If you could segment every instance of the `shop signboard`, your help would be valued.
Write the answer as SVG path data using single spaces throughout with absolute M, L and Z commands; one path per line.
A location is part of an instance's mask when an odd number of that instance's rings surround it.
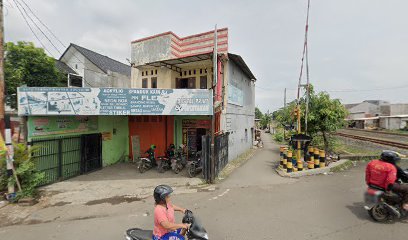
M 207 120 L 197 119 L 183 119 L 182 122 L 182 127 L 185 128 L 199 128 L 210 129 L 211 127 L 211 121 L 206 119 Z
M 212 115 L 212 94 L 211 90 L 203 89 L 153 89 L 99 88 L 49 88 L 27 87 L 20 87 L 18 90 L 18 112 L 20 116 L 36 116 L 59 115 L 119 115 Z
M 29 137 L 64 134 L 75 133 L 83 133 L 85 132 L 96 131 L 98 128 L 97 116 L 71 116 L 49 117 L 45 116 L 43 117 L 35 116 L 28 119 L 28 131 Z

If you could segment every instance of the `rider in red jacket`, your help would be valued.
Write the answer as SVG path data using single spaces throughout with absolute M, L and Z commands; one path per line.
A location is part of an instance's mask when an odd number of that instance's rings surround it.
M 391 191 L 399 193 L 403 196 L 404 200 L 404 209 L 408 210 L 408 184 L 400 184 L 396 182 L 397 178 L 397 169 L 396 165 L 400 158 L 398 154 L 394 152 L 390 151 L 384 151 L 381 155 L 380 160 L 373 160 L 367 165 L 366 170 L 366 182 L 368 186 L 377 187 L 384 189 L 386 191 Z

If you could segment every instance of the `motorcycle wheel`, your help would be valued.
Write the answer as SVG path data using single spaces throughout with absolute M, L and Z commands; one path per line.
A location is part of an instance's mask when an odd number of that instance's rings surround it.
M 147 169 L 144 163 L 141 162 L 138 167 L 139 172 L 142 173 L 146 172 Z
M 160 173 L 164 173 L 165 171 L 164 165 L 164 161 L 161 161 L 159 165 L 158 166 L 158 172 Z
M 187 171 L 190 178 L 191 178 L 195 177 L 196 173 L 196 168 L 193 164 L 189 164 L 187 167 Z
M 388 220 L 389 219 L 389 215 L 387 210 L 383 207 L 380 205 L 376 205 L 368 211 L 373 220 L 377 221 L 378 222 L 384 222 Z
M 178 174 L 180 173 L 180 168 L 176 167 L 174 170 L 175 173 Z

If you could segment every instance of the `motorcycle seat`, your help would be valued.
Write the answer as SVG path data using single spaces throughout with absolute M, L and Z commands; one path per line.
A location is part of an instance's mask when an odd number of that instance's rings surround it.
M 151 230 L 144 230 L 137 228 L 133 228 L 126 231 L 127 236 L 130 237 L 131 240 L 151 240 L 153 235 L 153 231 Z

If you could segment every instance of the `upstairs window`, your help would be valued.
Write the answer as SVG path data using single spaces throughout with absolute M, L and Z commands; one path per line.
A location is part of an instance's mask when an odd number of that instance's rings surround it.
M 207 76 L 200 76 L 200 89 L 207 89 Z
M 143 78 L 142 81 L 142 88 L 148 88 L 148 79 L 147 78 Z
M 157 77 L 152 77 L 151 80 L 151 88 L 157 88 Z
M 69 74 L 68 77 L 68 87 L 83 87 L 83 79 L 82 77 L 77 75 Z

